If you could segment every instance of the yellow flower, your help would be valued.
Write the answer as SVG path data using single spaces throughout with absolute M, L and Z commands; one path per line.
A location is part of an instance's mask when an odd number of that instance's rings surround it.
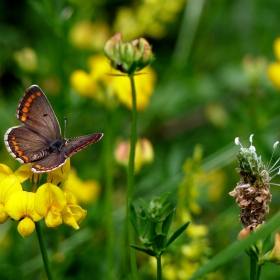
M 151 143 L 148 139 L 144 138 L 142 139 L 138 139 L 135 149 L 135 173 L 139 172 L 142 166 L 146 164 L 150 163 L 153 161 L 154 155 L 153 148 Z M 118 145 L 115 152 L 115 158 L 118 163 L 124 166 L 128 166 L 129 157 L 130 149 L 130 142 L 129 140 L 119 143 Z
M 67 204 L 62 214 L 63 222 L 68 225 L 73 227 L 75 229 L 79 229 L 79 228 L 78 224 L 83 220 L 86 215 L 87 211 L 83 209 L 78 205 L 76 205 L 76 199 L 72 193 L 69 191 L 67 190 L 63 192 L 65 196 L 67 201 Z
M 143 111 L 148 105 L 150 97 L 154 90 L 156 79 L 156 75 L 153 69 L 148 65 L 146 68 L 140 71 L 134 76 L 136 92 L 137 108 L 138 111 Z M 114 82 L 114 87 L 116 94 L 121 102 L 130 109 L 132 108 L 132 104 L 131 87 L 129 79 L 125 77 L 114 77 L 115 81 Z
M 51 183 L 47 183 L 40 186 L 37 191 L 35 195 L 36 195 L 35 204 L 35 208 L 38 213 L 45 218 L 45 222 L 48 227 L 52 227 L 54 228 L 59 226 L 62 222 L 62 218 L 61 213 L 66 205 L 67 203 L 65 196 L 61 189 L 55 185 Z
M 91 203 L 96 200 L 99 196 L 101 187 L 100 186 L 99 182 L 95 180 L 91 180 L 83 181 L 77 176 L 75 171 L 71 170 L 69 174 L 69 180 L 68 180 L 63 184 L 64 190 L 65 191 L 66 190 L 71 191 L 76 198 L 79 203 Z
M 275 87 L 279 90 L 280 90 L 280 37 L 278 37 L 274 42 L 273 49 L 274 47 L 274 53 L 276 57 L 278 60 L 277 62 L 273 62 L 268 66 L 267 73 L 269 79 Z
M 127 76 L 119 76 L 121 73 L 111 67 L 107 59 L 102 55 L 95 56 L 91 56 L 88 61 L 89 73 L 82 70 L 76 70 L 71 74 L 70 79 L 71 84 L 78 94 L 87 97 L 92 97 L 102 102 L 109 102 L 111 106 L 115 104 L 114 96 L 127 107 L 131 110 L 132 106 L 131 87 L 130 82 Z M 146 68 L 140 71 L 134 76 L 136 89 L 137 107 L 138 111 L 141 111 L 147 107 L 150 97 L 154 90 L 156 79 L 156 74 L 150 66 L 147 66 Z
M 27 237 L 29 235 L 34 231 L 35 227 L 34 221 L 38 221 L 42 219 L 42 216 L 37 213 L 34 206 L 35 193 L 28 192 L 24 191 L 19 191 L 12 194 L 8 200 L 6 204 L 6 211 L 12 219 L 16 220 L 20 220 L 18 227 L 18 231 L 23 237 Z
M 9 215 L 7 212 L 6 205 L 13 193 L 16 193 L 22 191 L 22 187 L 20 183 L 16 178 L 17 177 L 12 177 L 8 177 L 1 182 L 0 185 L 0 223 L 4 223 L 8 219 Z
M 75 46 L 82 49 L 97 51 L 101 51 L 109 35 L 109 28 L 106 22 L 99 22 L 95 23 L 88 21 L 82 21 L 75 24 L 70 31 L 70 40 L 73 44 Z

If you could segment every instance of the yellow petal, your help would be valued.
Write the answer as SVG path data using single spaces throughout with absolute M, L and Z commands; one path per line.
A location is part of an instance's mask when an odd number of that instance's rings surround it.
M 78 224 L 81 223 L 81 222 L 85 217 L 87 213 L 87 211 L 83 209 L 78 205 L 69 205 L 69 207 L 72 213 L 75 220 Z
M 48 227 L 55 228 L 59 226 L 62 222 L 62 217 L 60 212 L 56 211 L 58 209 L 52 209 L 52 210 L 47 212 L 47 214 L 45 218 L 45 222 L 47 226 Z
M 64 223 L 68 225 L 73 227 L 73 228 L 77 230 L 78 228 L 79 230 L 79 227 L 70 210 L 68 206 L 66 209 L 67 209 L 63 214 L 62 216 L 63 220 Z
M 25 218 L 19 222 L 18 227 L 17 226 L 18 231 L 23 238 L 24 236 L 24 238 L 28 236 L 34 231 L 35 227 L 34 221 L 28 217 Z
M 11 195 L 6 203 L 5 207 L 5 211 L 9 214 L 9 216 L 15 220 L 19 220 L 24 217 L 29 217 L 33 219 L 34 221 L 38 221 L 43 218 L 35 211 L 34 204 L 35 194 L 30 192 L 23 191 L 19 191 L 12 194 Z
M 2 224 L 7 221 L 7 220 L 9 217 L 9 216 L 5 210 L 5 205 L 1 203 L 0 204 L 0 224 Z
M 4 204 L 6 204 L 7 201 L 13 193 L 17 192 L 22 191 L 22 187 L 16 177 L 14 177 L 11 175 L 12 176 L 8 177 L 0 183 L 0 202 Z
M 21 165 L 19 169 L 16 171 L 15 171 L 13 175 L 15 175 L 20 182 L 23 182 L 29 178 L 31 178 L 34 174 L 31 170 L 32 164 L 26 164 L 28 165 L 24 164 L 26 165 Z
M 270 64 L 269 65 L 267 70 L 267 74 L 269 79 L 278 90 L 280 90 L 280 63 L 278 62 L 274 62 Z
M 11 169 L 7 166 L 3 164 L 0 164 L 0 182 L 4 180 L 6 178 L 11 174 L 13 173 Z

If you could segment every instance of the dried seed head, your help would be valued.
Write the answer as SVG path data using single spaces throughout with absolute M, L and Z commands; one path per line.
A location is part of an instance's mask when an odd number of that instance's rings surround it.
M 239 215 L 239 219 L 244 228 L 255 228 L 256 226 L 265 222 L 265 216 L 269 211 L 269 207 L 267 203 L 271 200 L 272 196 L 270 193 L 270 187 L 269 183 L 270 179 L 269 172 L 259 156 L 257 156 L 255 147 L 252 145 L 253 139 L 251 134 L 250 139 L 251 144 L 249 148 L 243 148 L 237 137 L 234 142 L 241 147 L 237 155 L 239 166 L 237 170 L 241 177 L 240 181 L 234 190 L 228 193 L 236 199 L 236 202 L 241 209 L 241 214 Z

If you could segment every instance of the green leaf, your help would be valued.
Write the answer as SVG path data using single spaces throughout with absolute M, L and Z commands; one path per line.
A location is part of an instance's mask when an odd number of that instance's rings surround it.
M 163 233 L 167 236 L 168 233 L 171 225 L 173 221 L 175 213 L 175 207 L 165 218 L 162 225 L 162 233 Z
M 263 248 L 262 253 L 265 254 L 269 249 L 271 237 L 271 234 L 272 233 L 268 234 L 265 238 L 263 242 Z
M 162 206 L 163 205 L 167 197 L 169 196 L 170 192 L 166 192 L 168 193 L 163 194 L 159 200 L 159 202 Z
M 161 216 L 163 214 L 166 209 L 170 206 L 170 203 L 168 203 L 164 205 L 161 210 Z
M 166 244 L 166 248 L 167 247 L 175 240 L 181 235 L 188 226 L 190 222 L 189 220 L 188 222 L 187 222 L 180 227 L 180 228 L 175 231 Z
M 165 243 L 166 235 L 162 233 L 159 234 L 158 233 L 155 237 L 154 235 L 154 245 L 156 249 L 156 250 L 158 253 L 165 249 Z
M 139 235 L 138 221 L 137 216 L 134 205 L 133 204 L 130 199 L 129 202 L 129 208 L 130 210 L 129 215 L 130 221 L 137 235 L 138 237 Z
M 146 212 L 148 214 L 150 210 L 149 206 L 144 200 L 140 198 L 139 200 L 142 206 Z
M 141 251 L 151 256 L 152 256 L 156 257 L 157 255 L 153 250 L 146 248 L 141 247 L 134 245 L 130 245 L 131 247 L 139 251 Z
M 228 246 L 227 248 L 218 254 L 214 257 L 193 275 L 193 276 L 188 279 L 192 280 L 200 278 L 205 275 L 217 269 L 222 266 L 227 262 L 234 258 L 238 254 L 242 252 L 258 241 L 259 239 L 264 238 L 273 231 L 277 229 L 280 225 L 280 213 L 278 213 L 263 226 L 257 231 L 241 241 L 237 241 Z

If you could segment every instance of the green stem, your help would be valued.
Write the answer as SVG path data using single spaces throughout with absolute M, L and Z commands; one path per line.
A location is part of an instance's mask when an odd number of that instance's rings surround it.
M 112 138 L 113 130 L 114 125 L 110 122 L 113 120 L 112 115 L 109 108 L 107 112 L 108 117 L 107 128 L 105 132 L 104 142 L 103 149 L 104 147 L 105 165 L 105 209 L 106 221 L 107 242 L 106 247 L 107 269 L 107 280 L 113 279 L 113 273 L 112 273 L 114 262 L 114 226 L 112 214 L 113 180 L 113 173 L 112 175 L 113 167 L 113 143 Z
M 257 272 L 256 279 L 259 280 L 260 278 L 261 271 L 262 265 L 257 265 Z
M 157 258 L 156 256 L 157 262 L 157 280 L 161 280 L 162 278 L 162 273 L 161 258 L 161 253 Z
M 128 169 L 127 180 L 127 191 L 126 210 L 127 228 L 129 244 L 134 244 L 134 234 L 132 226 L 129 220 L 129 212 L 130 210 L 129 205 L 129 201 L 133 201 L 134 195 L 134 165 L 135 153 L 135 149 L 137 138 L 137 114 L 136 99 L 136 95 L 135 84 L 133 75 L 129 75 L 130 80 L 132 92 L 132 120 L 131 129 L 130 148 L 130 152 Z M 130 247 L 129 250 L 132 279 L 134 280 L 138 279 L 137 272 L 137 265 L 136 261 L 135 250 Z
M 254 257 L 250 256 L 250 280 L 256 280 L 256 279 L 257 263 Z
M 39 243 L 40 247 L 41 253 L 42 256 L 45 269 L 48 279 L 49 280 L 53 280 L 53 279 L 50 268 L 47 252 L 46 246 L 44 241 L 41 227 L 40 222 L 40 221 L 36 222 L 35 221 L 36 230 Z

